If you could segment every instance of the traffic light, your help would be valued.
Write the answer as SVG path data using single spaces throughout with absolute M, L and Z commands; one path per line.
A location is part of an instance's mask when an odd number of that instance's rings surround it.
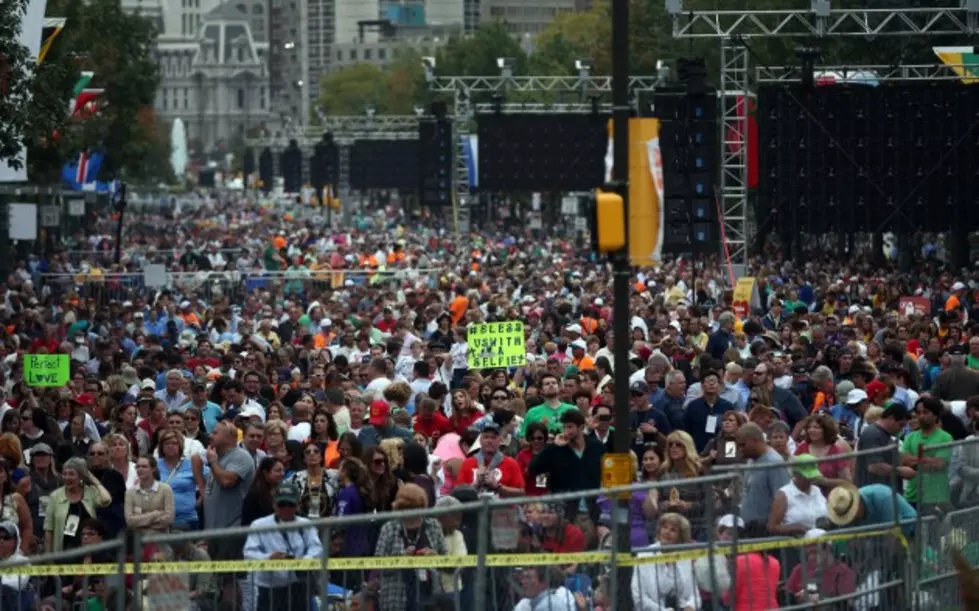
M 432 116 L 421 119 L 419 123 L 420 167 L 420 192 L 422 205 L 433 207 L 441 207 L 450 205 L 454 157 L 452 122 L 446 117 L 446 106 L 444 102 L 434 102 L 431 109 Z
M 258 162 L 259 170 L 259 188 L 266 193 L 270 192 L 274 185 L 274 163 L 273 154 L 267 146 L 260 154 Z
M 626 244 L 626 230 L 625 203 L 621 194 L 617 192 L 615 186 L 607 186 L 603 189 L 597 189 L 583 199 L 584 214 L 588 220 L 592 251 L 601 254 L 608 254 L 622 250 Z

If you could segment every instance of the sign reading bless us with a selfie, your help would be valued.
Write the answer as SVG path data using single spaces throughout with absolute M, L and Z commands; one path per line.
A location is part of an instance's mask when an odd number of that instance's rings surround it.
M 526 365 L 526 354 L 523 322 L 511 321 L 510 322 L 478 323 L 470 325 L 467 329 L 468 365 L 469 369 L 486 369 L 516 367 Z

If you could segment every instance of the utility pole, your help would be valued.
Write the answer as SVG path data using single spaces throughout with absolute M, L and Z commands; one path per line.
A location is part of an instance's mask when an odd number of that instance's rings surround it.
M 125 210 L 127 206 L 126 191 L 126 187 L 125 183 L 120 183 L 117 202 L 115 208 L 118 214 L 118 219 L 116 228 L 114 262 L 119 265 L 121 258 L 122 236 Z
M 613 118 L 613 155 L 612 188 L 622 199 L 625 245 L 610 256 L 613 270 L 613 310 L 615 409 L 614 449 L 616 454 L 628 456 L 630 448 L 630 393 L 629 384 L 630 286 L 631 272 L 628 239 L 628 224 L 629 128 L 631 107 L 629 101 L 629 61 L 628 18 L 629 0 L 612 0 L 612 84 Z M 629 495 L 618 495 L 613 518 L 617 523 L 616 551 L 627 556 L 631 550 L 629 510 Z M 616 569 L 616 598 L 630 596 L 631 570 L 621 566 Z M 615 608 L 626 608 L 632 605 L 620 605 L 616 599 L 611 602 Z

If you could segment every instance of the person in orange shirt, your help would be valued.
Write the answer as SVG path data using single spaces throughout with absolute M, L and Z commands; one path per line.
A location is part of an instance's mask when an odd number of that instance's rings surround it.
M 571 359 L 571 365 L 575 366 L 581 371 L 593 369 L 595 365 L 593 359 L 587 355 L 587 345 L 585 341 L 581 339 L 577 339 L 571 343 L 572 356 Z
M 453 325 L 459 324 L 469 307 L 469 300 L 466 296 L 466 288 L 461 285 L 455 288 L 456 296 L 450 304 L 449 306 L 449 310 Z
M 965 293 L 967 287 L 961 282 L 955 282 L 951 288 L 951 294 L 946 301 L 944 308 L 945 312 L 952 314 L 958 319 L 962 319 L 964 310 L 961 300 Z

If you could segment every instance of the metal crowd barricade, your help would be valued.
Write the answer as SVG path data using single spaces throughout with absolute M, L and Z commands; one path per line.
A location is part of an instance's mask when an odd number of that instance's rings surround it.
M 139 298 L 150 302 L 161 288 L 170 289 L 183 298 L 195 296 L 209 304 L 216 301 L 227 300 L 230 304 L 241 303 L 248 295 L 268 293 L 309 303 L 317 299 L 327 290 L 340 289 L 351 285 L 380 284 L 409 280 L 430 279 L 443 271 L 434 269 L 393 269 L 388 271 L 350 270 L 326 270 L 295 272 L 241 272 L 237 271 L 205 272 L 168 272 L 166 287 L 146 287 L 143 272 L 111 273 L 50 273 L 37 275 L 38 288 L 47 287 L 55 299 L 75 298 L 92 302 L 100 308 L 115 302 L 134 301 Z
M 801 564 L 811 558 L 833 568 L 849 585 L 821 593 L 818 609 L 909 609 L 908 591 L 917 589 L 907 570 L 921 556 L 909 551 L 917 537 L 930 538 L 931 518 L 833 529 L 817 542 L 788 537 L 747 538 L 714 528 L 723 511 L 740 518 L 740 507 L 707 502 L 685 522 L 676 515 L 690 508 L 682 505 L 658 506 L 678 497 L 713 499 L 713 491 L 759 469 L 787 469 L 784 464 L 743 466 L 720 474 L 662 482 L 642 483 L 623 488 L 511 499 L 482 498 L 466 505 L 320 519 L 305 524 L 281 523 L 262 529 L 251 526 L 209 531 L 146 536 L 135 532 L 126 546 L 116 543 L 115 552 L 128 555 L 111 565 L 40 566 L 76 563 L 84 551 L 31 559 L 32 570 L 44 575 L 65 574 L 130 584 L 133 600 L 129 608 L 113 597 L 114 609 L 210 610 L 225 608 L 253 611 L 341 610 L 349 608 L 352 590 L 360 589 L 365 602 L 382 611 L 401 610 L 407 599 L 443 605 L 437 608 L 471 611 L 511 609 L 522 599 L 542 595 L 557 603 L 574 600 L 588 608 L 619 609 L 659 607 L 683 608 L 691 599 L 697 609 L 743 608 L 745 598 L 759 594 L 748 585 L 766 581 L 774 563 L 780 565 L 775 583 L 782 584 L 798 570 L 802 593 L 810 592 L 810 574 Z M 344 541 L 361 533 L 376 541 L 381 529 L 395 530 L 399 539 L 404 519 L 451 520 L 456 513 L 467 549 L 465 556 L 343 556 Z M 270 531 L 285 532 L 301 528 L 314 528 L 324 552 L 308 559 L 213 562 L 186 553 L 200 541 L 209 552 L 245 549 L 248 539 Z M 667 546 L 651 546 L 665 524 L 681 524 L 681 531 L 701 529 L 696 539 Z M 292 590 L 261 593 L 262 571 L 279 570 L 298 584 L 298 599 Z M 770 594 L 781 609 L 813 609 L 813 603 L 779 587 Z M 575 531 L 565 528 L 570 522 L 582 529 L 586 552 L 565 549 Z M 621 528 L 628 528 L 633 549 L 627 554 L 613 548 Z M 630 513 L 622 514 L 614 501 L 622 494 Z M 969 515 L 948 515 L 968 528 Z M 830 457 L 836 459 L 872 454 L 877 450 Z M 647 513 L 646 500 L 655 499 L 658 509 Z M 917 536 L 904 536 L 903 529 L 918 529 Z M 0 575 L 16 570 L 2 565 Z M 269 608 L 256 606 L 259 597 Z M 812 584 L 818 590 L 826 581 Z M 149 563 L 139 561 L 154 554 Z

